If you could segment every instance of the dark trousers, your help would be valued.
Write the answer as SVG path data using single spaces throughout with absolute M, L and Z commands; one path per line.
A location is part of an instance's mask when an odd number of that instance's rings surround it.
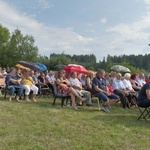
M 150 100 L 146 99 L 140 100 L 142 99 L 138 100 L 138 106 L 141 107 L 150 107 Z
M 53 85 L 49 83 L 47 83 L 48 86 L 52 92 L 54 92 Z
M 128 107 L 129 107 L 127 102 L 126 95 L 122 92 L 115 90 L 114 89 L 114 94 L 118 95 L 120 98 L 121 102 L 123 106 L 123 108 Z

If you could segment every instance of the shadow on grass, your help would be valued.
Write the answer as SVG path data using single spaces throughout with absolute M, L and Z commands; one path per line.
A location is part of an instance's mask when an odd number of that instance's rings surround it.
M 108 124 L 119 124 L 127 126 L 131 126 L 138 127 L 138 126 L 145 127 L 149 127 L 150 121 L 149 119 L 148 122 L 144 122 L 146 121 L 142 119 L 141 120 L 137 120 L 138 117 L 140 113 L 139 112 L 137 108 L 130 109 L 128 110 L 122 109 L 119 105 L 115 106 L 112 106 L 111 112 L 109 113 L 107 113 L 101 110 L 102 111 L 99 111 L 96 103 L 94 105 L 90 107 L 85 105 L 81 106 L 77 106 L 78 110 L 76 112 L 84 114 L 87 116 L 88 113 L 90 115 L 94 113 L 94 117 L 90 119 Z M 69 108 L 72 111 L 70 107 L 66 106 L 61 107 L 61 100 L 59 99 L 57 99 L 55 105 L 53 105 L 53 97 L 49 98 L 38 98 L 37 96 L 37 102 L 27 102 L 24 100 L 22 100 L 18 103 L 13 100 L 12 103 L 19 105 L 25 105 L 33 107 L 40 107 L 48 109 L 56 109 L 58 110 L 63 109 L 68 111 Z M 0 97 L 0 101 L 10 103 L 8 100 L 9 99 L 5 99 L 2 97 L 4 96 Z
M 144 119 L 137 120 L 140 114 L 136 107 L 135 109 L 127 110 L 123 110 L 119 111 L 121 109 L 118 109 L 118 111 L 115 111 L 110 113 L 102 113 L 104 114 L 100 113 L 99 115 L 94 116 L 93 120 L 105 123 L 112 124 L 123 125 L 127 127 L 134 127 L 149 128 L 150 122 L 150 121 L 149 119 L 147 123 Z

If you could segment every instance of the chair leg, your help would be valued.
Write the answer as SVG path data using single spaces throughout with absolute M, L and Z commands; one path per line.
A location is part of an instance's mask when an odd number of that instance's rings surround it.
M 55 105 L 56 97 L 54 97 L 53 105 Z
M 62 108 L 64 104 L 64 100 L 65 100 L 62 96 L 61 102 L 61 106 Z
M 99 99 L 97 99 L 98 103 L 98 106 L 100 112 L 100 104 Z
M 7 92 L 5 88 L 4 95 L 4 99 L 6 99 Z
M 138 121 L 142 116 L 143 118 L 147 123 L 147 119 L 146 118 L 149 114 L 150 116 L 150 109 L 149 108 L 145 108 L 143 111 L 138 107 L 139 110 L 141 114 L 138 118 Z
M 143 118 L 147 121 L 146 119 L 147 115 L 149 119 L 150 114 L 150 108 L 146 108 L 146 113 L 144 117 Z

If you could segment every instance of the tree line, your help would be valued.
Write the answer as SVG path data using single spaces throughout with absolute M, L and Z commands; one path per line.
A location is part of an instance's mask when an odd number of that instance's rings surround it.
M 132 72 L 150 72 L 150 64 L 149 62 L 150 58 L 150 54 L 142 55 L 127 55 L 115 56 L 111 56 L 108 54 L 106 58 L 104 56 L 103 60 L 98 62 L 95 55 L 94 54 L 76 55 L 71 55 L 73 56 L 64 53 L 58 54 L 52 53 L 51 52 L 49 56 L 44 56 L 46 55 L 39 54 L 39 50 L 37 46 L 35 44 L 35 40 L 33 36 L 28 34 L 24 35 L 23 35 L 19 29 L 15 29 L 14 32 L 10 33 L 9 29 L 8 29 L 0 24 L 0 66 L 3 67 L 9 67 L 14 66 L 16 65 L 18 61 L 22 60 L 32 62 L 40 62 L 44 64 L 48 67 L 49 70 L 53 70 L 58 69 L 54 66 L 59 65 L 64 65 L 72 63 L 83 65 L 85 67 L 89 70 L 95 70 L 95 71 L 101 68 L 105 69 L 106 71 L 110 71 L 110 67 L 113 65 L 118 64 L 128 67 Z

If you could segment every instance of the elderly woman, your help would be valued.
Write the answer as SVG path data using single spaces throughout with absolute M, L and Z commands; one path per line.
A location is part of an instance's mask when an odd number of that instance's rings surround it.
M 36 102 L 36 99 L 35 98 L 38 93 L 38 86 L 37 88 L 34 84 L 33 78 L 30 76 L 28 71 L 27 70 L 23 70 L 22 75 L 23 73 L 22 80 L 22 85 L 25 91 L 25 99 L 26 101 L 30 101 L 28 97 L 29 94 L 32 89 L 33 93 L 32 100 Z
M 134 90 L 130 81 L 131 74 L 130 73 L 126 73 L 124 76 L 123 82 L 126 89 L 131 92 L 135 92 L 135 90 Z
M 56 81 L 56 82 L 58 86 L 57 85 L 58 89 L 58 93 L 63 94 L 67 94 L 71 96 L 72 106 L 73 109 L 77 110 L 75 102 L 75 97 L 77 97 L 80 101 L 84 101 L 87 99 L 80 97 L 82 96 L 79 96 L 75 90 L 71 87 L 70 88 L 70 83 L 66 77 L 65 76 L 65 72 L 63 71 L 59 71 L 58 73 L 58 77 Z
M 131 83 L 133 88 L 136 92 L 139 92 L 141 88 L 141 85 L 137 82 L 138 74 L 135 73 L 131 75 L 130 80 Z
M 130 81 L 131 74 L 130 73 L 126 73 L 124 76 L 123 82 L 125 87 L 128 92 L 129 90 L 129 94 L 130 94 L 132 98 L 130 102 L 131 103 L 133 102 L 131 102 L 134 97 L 137 102 L 137 92 L 134 90 Z

